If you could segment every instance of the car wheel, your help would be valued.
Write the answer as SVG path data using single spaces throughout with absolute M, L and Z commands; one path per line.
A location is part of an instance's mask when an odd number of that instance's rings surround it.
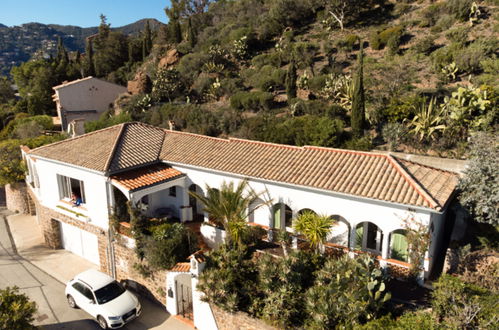
M 70 295 L 68 295 L 67 298 L 68 303 L 71 308 L 76 308 L 78 307 L 75 302 L 74 298 Z
M 97 321 L 99 325 L 102 329 L 106 329 L 108 328 L 106 320 L 101 316 L 98 316 L 97 319 Z

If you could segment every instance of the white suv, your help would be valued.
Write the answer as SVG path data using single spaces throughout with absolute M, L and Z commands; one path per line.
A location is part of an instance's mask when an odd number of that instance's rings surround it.
M 111 328 L 120 328 L 126 323 L 134 319 L 140 315 L 141 311 L 141 306 L 136 296 L 126 289 L 111 277 L 101 272 L 91 269 L 76 275 L 75 278 L 68 282 L 66 286 L 65 292 L 69 306 L 73 308 L 79 307 L 94 317 L 102 329 Z

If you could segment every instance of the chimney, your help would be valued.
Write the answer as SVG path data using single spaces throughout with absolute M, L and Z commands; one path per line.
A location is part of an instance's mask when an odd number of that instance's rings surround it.
M 72 121 L 71 121 L 68 126 L 68 133 L 70 136 L 72 138 L 85 134 L 85 130 L 84 125 L 85 120 L 83 119 L 76 119 Z
M 168 122 L 169 128 L 169 130 L 174 131 L 175 129 L 175 122 L 173 120 L 169 120 Z

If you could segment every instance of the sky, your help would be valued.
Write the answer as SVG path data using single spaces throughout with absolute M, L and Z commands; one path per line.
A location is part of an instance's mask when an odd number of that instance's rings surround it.
M 111 24 L 111 27 L 117 27 L 129 24 L 144 18 L 154 18 L 162 22 L 166 22 L 166 16 L 163 8 L 169 5 L 169 0 L 0 0 L 0 23 L 8 26 L 19 25 L 31 22 L 36 22 L 46 24 L 73 25 L 84 27 L 98 26 L 100 22 L 99 14 L 104 14 L 107 18 L 107 22 Z

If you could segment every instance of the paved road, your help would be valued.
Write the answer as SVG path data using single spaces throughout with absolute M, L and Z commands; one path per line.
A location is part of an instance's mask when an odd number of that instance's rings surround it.
M 60 329 L 100 329 L 88 314 L 79 309 L 70 309 L 64 297 L 64 291 L 65 285 L 17 254 L 16 249 L 5 218 L 6 210 L 0 208 L 0 288 L 11 286 L 18 286 L 21 292 L 26 294 L 37 303 L 38 311 L 35 317 L 35 324 L 51 330 Z M 143 315 L 122 329 L 169 329 L 188 330 L 192 328 L 171 317 L 164 309 L 144 298 L 140 298 L 143 309 Z

